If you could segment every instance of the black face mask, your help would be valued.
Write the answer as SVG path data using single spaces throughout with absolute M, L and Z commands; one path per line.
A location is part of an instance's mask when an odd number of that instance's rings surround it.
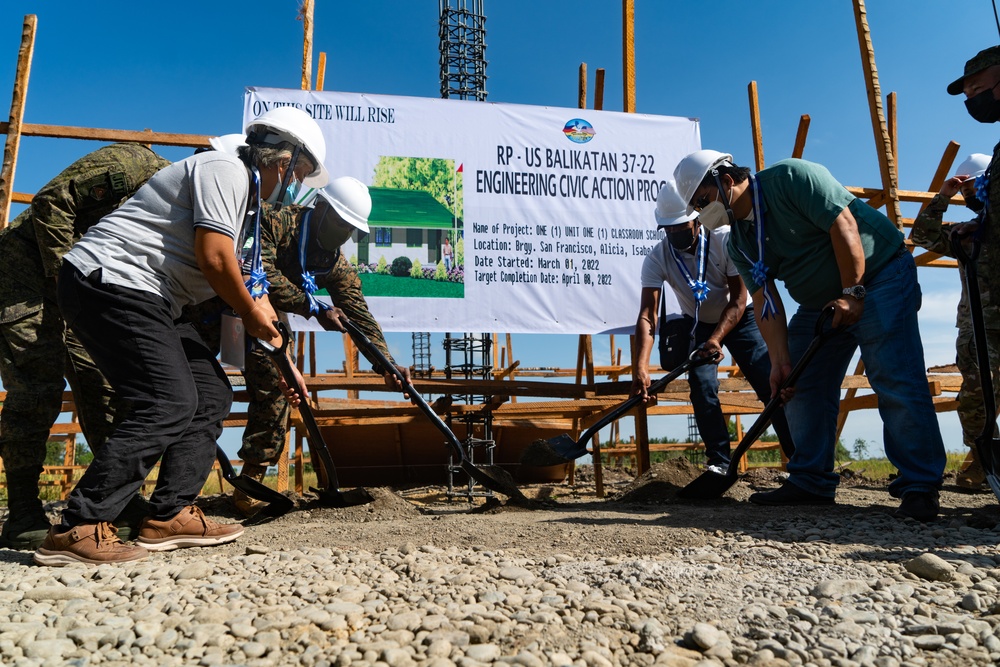
M 672 247 L 677 250 L 684 251 L 689 249 L 694 243 L 695 237 L 693 228 L 688 228 L 680 231 L 668 233 L 667 238 Z
M 318 229 L 322 221 L 322 217 L 314 215 L 310 217 L 308 228 L 308 235 L 305 261 L 306 265 L 303 269 L 310 272 L 321 274 L 328 272 L 336 264 L 340 253 L 339 249 L 332 251 L 325 250 L 318 242 Z
M 962 195 L 965 202 L 966 207 L 972 211 L 977 213 L 984 209 L 984 203 L 978 199 L 975 195 Z
M 993 123 L 1000 119 L 1000 100 L 994 99 L 993 92 L 997 84 L 995 84 L 991 89 L 985 90 L 970 98 L 965 101 L 968 112 L 976 121 L 983 123 Z

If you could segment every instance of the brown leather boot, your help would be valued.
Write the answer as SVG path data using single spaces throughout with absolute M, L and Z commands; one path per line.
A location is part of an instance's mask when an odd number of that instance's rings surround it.
M 215 546 L 234 541 L 244 533 L 244 527 L 239 524 L 220 524 L 206 517 L 201 509 L 193 504 L 183 509 L 171 519 L 160 521 L 147 517 L 140 528 L 137 544 L 149 551 L 167 551 L 185 547 Z
M 986 481 L 986 477 L 985 472 L 978 458 L 978 453 L 975 447 L 970 449 L 971 463 L 956 476 L 956 484 L 960 487 L 968 489 L 978 489 L 982 488 Z
M 251 498 L 242 491 L 235 488 L 232 494 L 233 503 L 239 514 L 246 518 L 253 517 L 268 503 Z M 242 477 L 253 479 L 258 482 L 262 482 L 265 476 L 268 466 L 259 464 L 249 463 L 244 463 L 241 472 Z

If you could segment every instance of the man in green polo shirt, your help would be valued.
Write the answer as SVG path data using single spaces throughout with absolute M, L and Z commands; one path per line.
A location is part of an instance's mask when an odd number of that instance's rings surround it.
M 789 478 L 778 490 L 751 495 L 751 502 L 768 505 L 832 504 L 839 477 L 833 470 L 840 387 L 855 351 L 860 349 L 870 383 L 878 398 L 886 454 L 900 474 L 889 486 L 891 496 L 903 499 L 895 515 L 929 522 L 936 517 L 945 456 L 938 423 L 928 389 L 917 319 L 921 296 L 912 255 L 905 251 L 902 235 L 885 216 L 849 193 L 823 166 L 798 159 L 783 160 L 753 176 L 747 168 L 735 166 L 730 155 L 704 149 L 682 159 L 673 174 L 679 190 L 707 227 L 732 224 L 728 250 L 751 295 L 760 330 L 767 344 L 772 365 L 772 396 L 811 342 L 821 310 L 834 308 L 833 325 L 842 331 L 825 342 L 792 389 L 782 393 L 796 451 L 788 463 Z M 789 320 L 774 281 L 781 281 L 799 307 Z

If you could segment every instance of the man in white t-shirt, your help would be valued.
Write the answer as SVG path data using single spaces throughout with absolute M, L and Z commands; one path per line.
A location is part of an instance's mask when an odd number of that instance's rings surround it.
M 681 317 L 662 321 L 660 325 L 660 366 L 667 371 L 679 366 L 697 346 L 701 346 L 701 356 L 711 356 L 725 346 L 763 403 L 770 400 L 770 363 L 766 346 L 756 324 L 751 304 L 747 305 L 747 291 L 727 252 L 729 227 L 711 231 L 700 225 L 697 213 L 687 214 L 687 204 L 680 197 L 673 182 L 669 182 L 659 192 L 655 215 L 658 226 L 665 230 L 667 236 L 644 260 L 641 276 L 641 303 L 635 331 L 637 351 L 631 393 L 651 401 L 646 391 L 650 384 L 649 361 L 657 328 L 657 316 L 663 282 L 670 287 L 682 311 Z M 729 429 L 718 398 L 718 369 L 716 364 L 704 364 L 689 370 L 690 397 L 701 437 L 705 444 L 707 467 L 724 475 L 730 463 Z M 783 450 L 790 455 L 794 448 L 783 410 L 775 411 L 772 423 Z

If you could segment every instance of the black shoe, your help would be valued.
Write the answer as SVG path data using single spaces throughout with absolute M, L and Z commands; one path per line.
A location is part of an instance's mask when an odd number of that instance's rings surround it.
M 805 505 L 832 505 L 836 503 L 834 497 L 823 496 L 806 491 L 786 480 L 781 487 L 772 491 L 752 494 L 749 499 L 752 503 L 763 505 L 776 506 Z
M 911 518 L 920 522 L 929 522 L 936 519 L 940 509 L 938 495 L 938 491 L 912 491 L 903 495 L 900 505 L 893 515 L 898 518 Z

